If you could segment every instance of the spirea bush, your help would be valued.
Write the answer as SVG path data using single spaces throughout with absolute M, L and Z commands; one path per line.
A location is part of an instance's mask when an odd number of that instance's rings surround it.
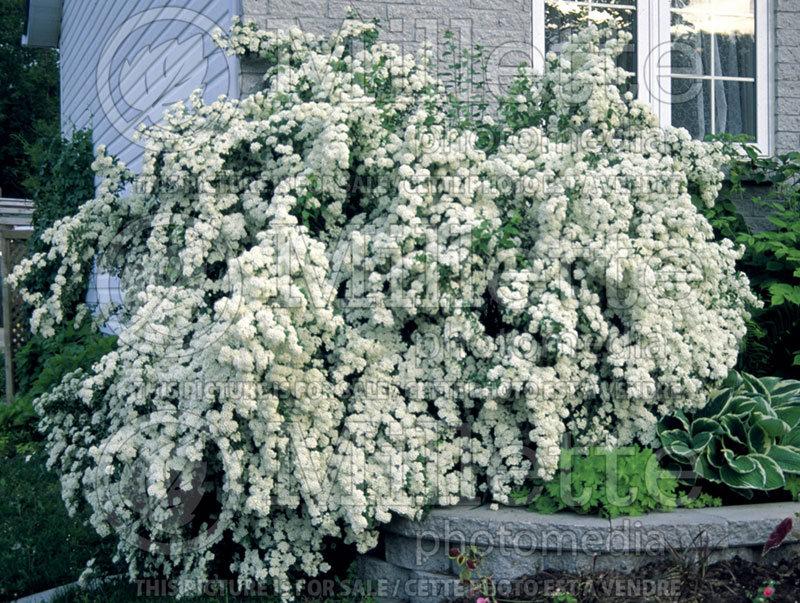
M 501 504 L 531 472 L 547 480 L 558 467 L 560 438 L 569 431 L 580 445 L 614 446 L 654 441 L 656 421 L 669 411 L 698 408 L 735 362 L 751 292 L 734 265 L 739 253 L 728 241 L 716 243 L 709 225 L 691 203 L 690 188 L 711 205 L 720 187 L 722 155 L 718 146 L 691 140 L 686 131 L 659 127 L 647 106 L 618 91 L 627 76 L 614 62 L 628 39 L 590 22 L 560 56 L 549 55 L 543 76 L 522 70 L 495 113 L 473 127 L 449 127 L 445 89 L 433 76 L 432 52 L 424 47 L 414 58 L 378 41 L 375 26 L 350 19 L 329 39 L 292 30 L 268 33 L 238 22 L 218 44 L 240 55 L 259 55 L 269 63 L 263 90 L 245 99 L 175 106 L 161 126 L 144 132 L 147 148 L 141 173 L 136 176 L 98 147 L 95 168 L 102 181 L 95 197 L 43 235 L 52 249 L 23 263 L 11 277 L 35 309 L 31 327 L 41 335 L 53 334 L 73 283 L 82 283 L 93 263 L 119 276 L 122 307 L 101 308 L 94 320 L 119 324 L 117 347 L 88 371 L 76 371 L 36 403 L 48 438 L 50 465 L 59 469 L 67 507 L 89 503 L 92 525 L 101 535 L 115 532 L 132 576 L 168 575 L 186 592 L 203 577 L 229 572 L 242 580 L 269 581 L 291 596 L 290 578 L 323 572 L 326 538 L 342 539 L 365 552 L 377 543 L 376 526 L 396 515 L 418 517 L 424 508 L 488 494 Z M 51 265 L 58 272 L 49 292 L 28 290 L 25 279 Z

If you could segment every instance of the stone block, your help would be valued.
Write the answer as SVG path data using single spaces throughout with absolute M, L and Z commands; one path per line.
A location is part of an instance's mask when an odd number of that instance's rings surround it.
M 406 599 L 403 595 L 407 583 L 412 577 L 412 571 L 394 565 L 371 555 L 359 555 L 356 561 L 356 576 L 359 580 L 373 582 L 371 592 L 375 592 L 378 597 L 388 597 Z
M 410 538 L 391 533 L 387 533 L 385 537 L 385 553 L 386 561 L 395 565 L 412 570 L 439 573 L 447 573 L 450 569 L 450 560 L 448 556 L 449 549 L 444 547 L 444 543 L 436 539 Z
M 629 551 L 636 554 L 643 554 L 654 558 L 674 550 L 681 550 L 707 543 L 712 548 L 723 548 L 728 546 L 729 526 L 726 519 L 714 514 L 706 514 L 701 517 L 694 510 L 678 509 L 668 513 L 652 513 L 639 517 L 616 518 L 611 521 L 613 533 L 610 542 L 609 552 L 619 554 Z

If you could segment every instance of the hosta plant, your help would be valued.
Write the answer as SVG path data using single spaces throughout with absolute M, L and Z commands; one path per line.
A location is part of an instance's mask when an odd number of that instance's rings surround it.
M 686 130 L 662 129 L 646 105 L 619 91 L 628 75 L 615 65 L 630 36 L 589 22 L 539 76 L 524 70 L 501 105 L 505 121 L 484 120 L 494 144 L 482 145 L 468 123 L 451 119 L 446 90 L 433 76 L 430 49 L 411 57 L 376 39 L 376 26 L 349 19 L 333 36 L 320 38 L 297 30 L 266 32 L 239 22 L 220 44 L 233 53 L 259 55 L 269 67 L 262 90 L 246 99 L 204 105 L 197 96 L 146 133 L 142 173 L 136 175 L 98 149 L 98 195 L 41 237 L 51 248 L 21 263 L 11 279 L 34 309 L 31 328 L 48 338 L 67 317 L 63 306 L 94 265 L 119 276 L 121 306 L 101 308 L 96 318 L 119 326 L 116 347 L 88 369 L 76 370 L 35 403 L 48 439 L 50 464 L 60 471 L 64 499 L 72 510 L 86 502 L 96 531 L 119 536 L 118 553 L 134 575 L 168 575 L 185 594 L 209 575 L 231 574 L 246 582 L 271 583 L 288 598 L 305 576 L 326 571 L 325 546 L 341 538 L 363 552 L 377 544 L 377 526 L 397 515 L 418 518 L 426 507 L 486 495 L 501 503 L 532 474 L 552 480 L 562 436 L 571 431 L 579 445 L 611 447 L 655 441 L 657 416 L 698 408 L 734 365 L 752 293 L 734 265 L 739 254 L 730 242 L 714 242 L 712 228 L 692 204 L 689 186 L 711 205 L 720 187 L 723 157 L 718 146 L 691 140 Z M 32 273 L 53 268 L 53 284 L 44 291 L 25 286 Z
M 722 483 L 746 497 L 751 497 L 754 490 L 773 490 L 786 487 L 786 475 L 800 474 L 800 382 L 772 377 L 758 378 L 748 374 L 732 371 L 721 390 L 711 397 L 707 405 L 693 414 L 687 414 L 679 411 L 661 419 L 658 425 L 658 435 L 667 454 L 680 464 L 690 467 L 700 477 L 713 482 Z

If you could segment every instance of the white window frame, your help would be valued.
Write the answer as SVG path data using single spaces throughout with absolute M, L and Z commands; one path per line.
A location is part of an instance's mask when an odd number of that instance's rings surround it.
M 635 6 L 637 55 L 636 59 L 639 81 L 639 98 L 652 106 L 661 124 L 671 124 L 670 86 L 671 82 L 670 45 L 670 0 L 630 0 Z M 774 108 L 772 86 L 773 79 L 772 54 L 772 13 L 769 0 L 755 0 L 755 24 L 756 68 L 755 80 L 756 94 L 756 138 L 755 145 L 765 156 L 773 153 Z M 545 0 L 532 0 L 532 38 L 533 42 L 532 65 L 534 70 L 540 73 L 544 70 L 545 52 Z M 602 0 L 594 3 L 602 5 Z

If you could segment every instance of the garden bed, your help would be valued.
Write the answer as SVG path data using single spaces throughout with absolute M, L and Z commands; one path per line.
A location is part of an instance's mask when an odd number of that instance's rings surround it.
M 797 538 L 792 534 L 782 546 L 761 557 L 763 545 L 778 523 L 800 511 L 800 503 L 774 503 L 687 510 L 611 519 L 566 513 L 546 515 L 508 508 L 492 511 L 485 507 L 454 507 L 435 510 L 423 521 L 395 520 L 384 529 L 381 548 L 359 559 L 359 577 L 376 581 L 377 594 L 419 603 L 427 603 L 463 596 L 467 589 L 458 579 L 460 568 L 452 556 L 453 550 L 475 546 L 481 551 L 482 560 L 472 579 L 493 574 L 497 588 L 513 588 L 520 577 L 542 575 L 566 577 L 602 573 L 621 576 L 631 572 L 654 582 L 638 586 L 656 591 L 642 596 L 670 595 L 681 588 L 680 579 L 660 571 L 677 563 L 697 567 L 737 558 L 739 563 L 778 563 L 800 550 Z

